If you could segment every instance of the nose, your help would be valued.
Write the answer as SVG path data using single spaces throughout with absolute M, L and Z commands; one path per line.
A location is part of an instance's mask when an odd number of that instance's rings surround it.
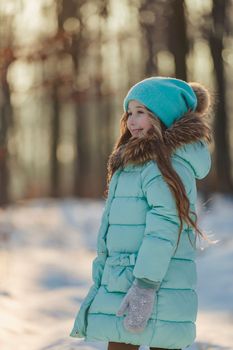
M 130 126 L 136 125 L 135 124 L 136 119 L 133 114 L 132 114 L 128 116 L 128 122 Z

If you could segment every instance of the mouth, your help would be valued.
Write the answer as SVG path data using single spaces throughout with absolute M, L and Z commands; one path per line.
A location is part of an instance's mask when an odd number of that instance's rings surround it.
M 134 132 L 135 131 L 140 131 L 144 129 L 133 129 L 130 131 Z

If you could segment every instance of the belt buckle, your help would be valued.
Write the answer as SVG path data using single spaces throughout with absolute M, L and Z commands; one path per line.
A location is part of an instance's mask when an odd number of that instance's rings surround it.
M 136 261 L 135 256 L 135 254 L 133 253 L 134 254 L 130 254 L 129 259 L 130 266 L 131 265 L 135 265 L 135 259 Z
M 120 257 L 120 265 L 125 266 L 127 266 L 129 259 L 128 258 L 130 257 L 123 255 L 121 256 Z

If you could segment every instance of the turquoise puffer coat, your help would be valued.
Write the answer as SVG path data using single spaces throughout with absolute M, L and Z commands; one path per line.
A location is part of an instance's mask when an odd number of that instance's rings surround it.
M 151 160 L 141 165 L 129 165 L 116 171 L 112 177 L 98 235 L 97 250 L 98 254 L 93 263 L 92 277 L 94 282 L 80 308 L 70 335 L 74 337 L 83 338 L 87 341 L 112 341 L 172 349 L 183 348 L 192 344 L 196 335 L 195 323 L 197 314 L 198 301 L 195 288 L 197 281 L 195 259 L 195 235 L 193 230 L 184 225 L 177 251 L 175 252 L 179 222 L 174 199 L 155 161 Z M 123 324 L 123 317 L 117 317 L 116 313 L 122 300 L 132 283 L 135 277 L 148 279 L 161 282 L 160 288 L 157 292 L 157 300 L 154 305 L 153 312 L 144 331 L 136 334 L 125 330 Z M 211 164 L 210 154 L 207 145 L 204 141 L 198 141 L 178 148 L 172 155 L 172 165 L 183 181 L 191 207 L 194 212 L 197 194 L 196 185 L 196 179 L 202 179 L 208 174 Z

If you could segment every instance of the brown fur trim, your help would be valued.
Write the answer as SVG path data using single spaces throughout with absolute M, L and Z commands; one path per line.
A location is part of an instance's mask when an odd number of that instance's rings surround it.
M 202 116 L 197 113 L 193 112 L 189 112 L 184 116 L 180 119 L 175 122 L 171 127 L 166 129 L 164 133 L 164 141 L 167 146 L 173 151 L 177 148 L 189 143 L 195 142 L 199 140 L 204 140 L 208 143 L 212 142 L 211 141 L 211 131 L 206 119 Z
M 190 82 L 189 84 L 192 88 L 196 95 L 197 99 L 197 105 L 194 111 L 201 114 L 206 113 L 210 106 L 211 102 L 211 96 L 208 90 L 201 84 L 197 82 Z
M 189 143 L 196 142 L 201 140 L 211 143 L 211 131 L 206 119 L 204 116 L 194 112 L 189 112 L 164 131 L 163 137 L 163 146 L 168 157 L 177 148 Z M 158 142 L 162 142 L 157 140 L 153 134 L 149 134 L 141 137 L 131 137 L 126 144 L 122 145 L 113 151 L 109 158 L 108 168 L 113 174 L 120 166 L 123 167 L 128 163 L 133 164 L 142 164 L 148 161 L 157 159 Z

